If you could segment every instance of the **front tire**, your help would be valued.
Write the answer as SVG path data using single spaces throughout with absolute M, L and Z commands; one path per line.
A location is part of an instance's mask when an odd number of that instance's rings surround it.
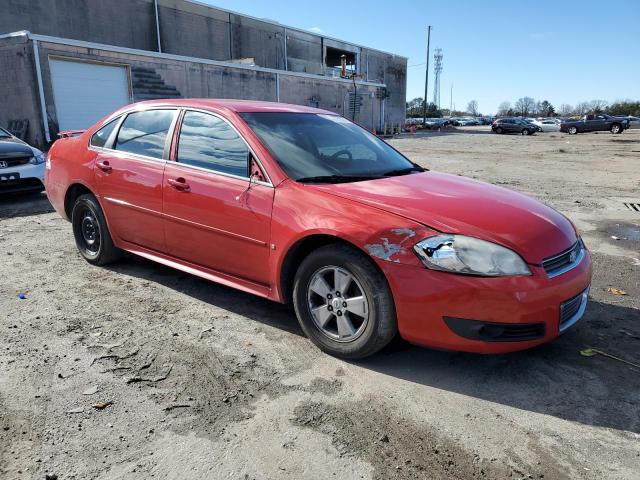
M 612 134 L 617 134 L 622 133 L 622 126 L 619 124 L 615 123 L 611 126 L 610 130 Z
M 503 130 L 501 127 L 497 127 L 499 128 L 496 128 L 495 132 L 498 134 L 502 134 Z
M 119 259 L 121 255 L 121 250 L 114 245 L 101 208 L 95 197 L 90 194 L 84 194 L 77 199 L 73 206 L 71 217 L 72 225 L 77 248 L 82 256 L 91 264 L 102 266 L 113 262 Z
M 521 133 L 523 134 L 521 135 L 527 136 L 531 134 L 531 131 L 527 129 L 523 129 Z
M 323 247 L 311 253 L 301 264 L 296 274 L 293 295 L 295 311 L 302 329 L 312 342 L 326 353 L 346 359 L 358 359 L 372 355 L 387 345 L 397 334 L 396 314 L 392 294 L 384 276 L 370 259 L 354 248 L 344 245 L 333 245 Z

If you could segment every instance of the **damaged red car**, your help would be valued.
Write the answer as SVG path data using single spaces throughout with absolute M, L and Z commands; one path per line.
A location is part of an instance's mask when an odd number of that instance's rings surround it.
M 284 303 L 292 302 L 303 331 L 321 350 L 345 358 L 361 358 L 379 351 L 397 335 L 418 345 L 480 353 L 501 353 L 529 348 L 554 339 L 581 319 L 587 303 L 592 270 L 590 256 L 574 226 L 565 216 L 528 196 L 468 178 L 425 170 L 369 132 L 334 113 L 313 108 L 265 102 L 230 100 L 181 99 L 138 103 L 122 108 L 81 134 L 56 141 L 48 155 L 45 188 L 56 211 L 71 222 L 76 244 L 82 256 L 93 265 L 104 265 L 117 260 L 124 250 L 230 287 Z

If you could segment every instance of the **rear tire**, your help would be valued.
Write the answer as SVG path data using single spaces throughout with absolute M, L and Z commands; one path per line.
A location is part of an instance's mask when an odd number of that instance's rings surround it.
M 294 306 L 300 325 L 304 332 L 315 345 L 328 354 L 347 359 L 358 359 L 372 355 L 387 345 L 397 334 L 396 314 L 393 298 L 385 277 L 367 256 L 354 248 L 344 245 L 335 244 L 320 248 L 306 257 L 299 267 L 295 279 L 293 295 Z
M 572 126 L 567 129 L 567 130 L 569 134 L 574 135 L 578 133 L 577 127 L 573 126 Z
M 622 133 L 623 130 L 621 125 L 617 123 L 613 123 L 615 124 L 612 124 L 610 130 L 612 134 L 617 134 Z
M 72 224 L 76 245 L 80 253 L 89 263 L 100 266 L 115 262 L 121 257 L 122 251 L 114 245 L 102 210 L 96 198 L 90 194 L 82 194 L 75 202 L 73 206 L 71 217 Z

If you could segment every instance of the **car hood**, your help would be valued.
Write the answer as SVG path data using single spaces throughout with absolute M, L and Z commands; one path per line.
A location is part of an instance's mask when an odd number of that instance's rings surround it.
M 317 185 L 318 189 L 328 193 L 382 209 L 417 222 L 442 232 L 468 235 L 501 244 L 517 252 L 529 263 L 540 264 L 544 258 L 554 255 L 572 246 L 577 239 L 575 229 L 568 219 L 552 208 L 528 196 L 497 186 L 454 175 L 430 171 L 423 173 L 352 183 Z
M 34 155 L 34 150 L 28 145 L 18 139 L 12 138 L 0 138 L 0 159 L 13 158 L 30 157 Z

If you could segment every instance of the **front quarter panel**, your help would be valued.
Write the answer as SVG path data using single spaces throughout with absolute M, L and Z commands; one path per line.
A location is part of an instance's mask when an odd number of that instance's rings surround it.
M 351 243 L 365 253 L 385 271 L 387 265 L 409 265 L 420 268 L 422 264 L 413 250 L 413 246 L 422 239 L 435 235 L 437 232 L 413 221 L 377 208 L 365 205 L 325 193 L 311 185 L 302 185 L 289 180 L 277 187 L 275 195 L 272 222 L 272 248 L 274 252 L 271 259 L 274 276 L 273 284 L 279 286 L 279 279 L 287 252 L 305 238 L 314 235 L 329 235 Z M 275 297 L 283 301 L 280 287 Z

